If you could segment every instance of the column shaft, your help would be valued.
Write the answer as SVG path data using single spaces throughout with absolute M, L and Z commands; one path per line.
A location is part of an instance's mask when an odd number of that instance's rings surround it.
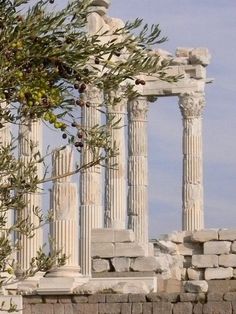
M 146 98 L 140 98 L 142 97 L 136 99 L 128 104 L 128 146 L 129 153 L 128 160 L 128 183 L 129 187 L 128 194 L 128 227 L 134 230 L 136 241 L 140 243 L 147 244 L 148 242 L 148 161 L 147 154 L 148 156 L 147 141 L 147 118 L 148 106 Z
M 26 166 L 30 161 L 34 160 L 34 154 L 38 152 L 42 153 L 42 124 L 40 120 L 31 121 L 20 125 L 19 136 L 19 158 L 23 161 Z M 20 249 L 18 255 L 18 261 L 23 271 L 29 268 L 31 259 L 36 256 L 38 250 L 43 244 L 43 232 L 41 227 L 34 230 L 34 235 L 31 239 L 27 236 L 21 235 L 19 240 L 20 244 Z M 41 209 L 41 190 L 39 186 L 38 192 L 27 194 L 25 194 L 24 198 L 27 205 L 23 211 L 22 215 L 25 220 L 28 216 L 29 224 L 33 224 L 34 226 L 38 226 L 39 222 L 38 217 L 34 214 L 34 210 Z M 37 163 L 37 174 L 40 179 L 43 175 L 42 163 Z
M 106 191 L 105 216 L 105 226 L 108 228 L 121 229 L 125 229 L 126 225 L 127 209 L 127 200 L 126 177 L 126 158 L 125 123 L 125 117 L 126 113 L 127 103 L 125 99 L 121 99 L 120 102 L 113 105 L 108 106 L 107 113 L 108 119 L 113 118 L 113 123 L 117 122 L 119 121 L 118 125 L 111 129 L 111 141 L 114 148 L 118 148 L 118 155 L 108 160 L 108 164 L 106 170 L 106 182 L 105 187 Z
M 52 195 L 52 199 L 53 221 L 50 227 L 51 235 L 53 239 L 52 249 L 56 251 L 61 250 L 60 256 L 64 254 L 67 256 L 66 265 L 56 270 L 56 273 L 65 273 L 67 277 L 75 271 L 79 271 L 78 260 L 78 201 L 77 184 L 71 182 L 71 177 L 63 177 L 55 180 L 53 184 Z M 53 155 L 52 161 L 53 167 L 52 176 L 56 177 L 73 171 L 73 157 L 71 148 L 67 146 L 66 149 L 60 150 L 56 150 Z
M 183 118 L 183 174 L 182 197 L 183 201 L 182 208 L 182 226 L 183 230 L 197 230 L 205 228 L 204 227 L 203 198 L 203 177 L 202 142 L 202 120 L 201 116 L 204 105 L 205 104 L 203 95 L 199 93 L 192 94 L 185 94 L 180 97 L 180 107 Z
M 91 230 L 94 228 L 100 228 L 104 225 L 102 223 L 103 217 L 102 194 L 101 167 L 98 165 L 82 170 L 80 176 L 80 197 L 81 201 L 80 212 L 80 263 L 83 275 L 90 276 L 91 274 Z M 82 126 L 85 128 L 90 129 L 96 125 L 101 125 L 101 114 L 99 110 L 97 110 L 99 105 L 103 104 L 103 94 L 96 88 L 90 88 L 86 92 L 87 101 L 90 103 L 90 107 L 82 107 Z M 90 150 L 84 145 L 81 161 L 81 165 L 87 164 L 93 160 L 93 156 Z

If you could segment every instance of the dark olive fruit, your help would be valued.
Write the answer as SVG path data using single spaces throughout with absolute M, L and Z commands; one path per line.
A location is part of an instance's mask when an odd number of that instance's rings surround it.
M 147 84 L 146 83 L 144 80 L 140 80 L 140 84 L 143 85 Z
M 98 64 L 96 65 L 100 64 L 100 61 L 98 57 L 96 57 L 95 60 L 95 64 Z
M 80 85 L 77 83 L 75 83 L 74 86 L 75 89 L 80 89 Z
M 79 133 L 78 131 L 77 136 L 79 139 L 83 138 L 83 135 L 80 131 Z
M 90 103 L 88 102 L 86 102 L 86 107 L 90 108 L 88 107 L 90 107 Z
M 76 76 L 76 80 L 79 81 L 81 81 L 81 77 L 78 73 Z
M 54 0 L 49 0 L 49 3 L 52 4 L 54 3 Z
M 63 133 L 62 136 L 63 139 L 66 139 L 67 138 L 67 134 L 65 133 Z
M 72 123 L 71 124 L 72 127 L 76 127 L 77 124 L 74 122 Z
M 86 84 L 84 83 L 82 83 L 79 88 L 79 92 L 82 93 L 86 90 Z
M 136 79 L 135 82 L 136 86 L 137 85 L 141 84 L 141 80 L 140 79 Z
M 118 51 L 114 53 L 116 55 L 114 56 L 120 57 L 121 56 L 121 52 Z

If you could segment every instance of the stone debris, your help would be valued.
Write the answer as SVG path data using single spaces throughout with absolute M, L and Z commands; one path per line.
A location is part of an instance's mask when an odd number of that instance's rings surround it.
M 187 281 L 184 286 L 186 292 L 194 293 L 207 292 L 208 290 L 208 283 L 206 281 L 202 280 L 196 280 L 192 281 Z

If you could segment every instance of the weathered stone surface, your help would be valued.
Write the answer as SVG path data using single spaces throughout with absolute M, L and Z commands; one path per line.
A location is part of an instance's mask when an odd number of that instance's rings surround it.
M 151 314 L 153 313 L 152 309 L 153 311 L 153 307 L 152 303 L 143 303 L 143 314 Z
M 186 302 L 182 303 L 178 303 L 174 304 L 173 310 L 173 314 L 192 314 L 192 311 L 193 307 L 191 303 L 189 302 Z
M 122 303 L 121 306 L 121 314 L 131 314 L 131 310 L 132 304 L 128 303 Z
M 133 271 L 155 271 L 157 268 L 157 258 L 152 256 L 148 256 L 146 257 L 140 257 L 136 258 L 131 262 L 131 266 L 130 266 Z
M 231 249 L 232 253 L 236 253 L 236 242 L 235 240 L 232 244 L 232 245 Z
M 44 298 L 43 296 L 44 303 L 50 304 L 54 304 L 58 302 L 58 300 L 57 296 L 45 296 Z
M 152 302 L 161 302 L 159 301 L 168 302 L 175 302 L 179 301 L 179 293 L 150 293 L 146 295 L 147 301 Z
M 110 265 L 108 260 L 102 259 L 93 259 L 92 262 L 92 270 L 95 272 L 106 272 L 110 270 Z
M 236 292 L 228 292 L 224 294 L 224 300 L 227 301 L 236 301 Z
M 98 313 L 101 314 L 117 314 L 121 312 L 121 304 L 119 303 L 102 303 L 98 304 Z M 91 313 L 93 313 L 92 311 Z M 88 314 L 87 312 L 86 314 Z
M 65 313 L 64 310 L 64 305 L 62 304 L 55 304 L 53 305 L 54 313 L 59 314 L 64 314 Z
M 123 293 L 140 294 L 144 294 L 149 293 L 149 289 L 145 283 L 143 281 L 142 285 L 139 283 L 134 283 L 136 282 L 130 283 L 125 282 L 121 282 L 114 286 L 113 286 L 112 290 L 116 293 Z
M 186 268 L 182 268 L 181 275 L 181 280 L 186 281 L 188 278 L 187 269 Z
M 75 294 L 72 298 L 73 303 L 88 303 L 88 297 L 86 296 L 76 295 Z
M 209 280 L 208 283 L 208 291 L 211 292 L 223 293 L 228 292 L 232 292 L 236 291 L 236 280 L 230 279 L 232 280 L 227 280 L 227 279 L 225 280 Z
M 232 241 L 236 240 L 236 229 L 222 229 L 220 230 L 219 231 L 219 240 L 227 240 Z
M 128 301 L 128 295 L 126 294 L 107 294 L 106 297 L 106 302 L 109 303 L 127 303 Z
M 143 312 L 142 303 L 133 303 L 132 306 L 132 314 L 142 314 Z
M 136 243 L 116 243 L 115 246 L 115 252 L 113 256 L 118 257 L 135 257 L 144 256 L 145 254 L 145 252 L 144 247 Z
M 200 244 L 196 243 L 185 243 L 181 244 L 178 244 L 178 253 L 185 256 L 191 256 L 195 254 L 202 254 L 202 248 Z
M 202 280 L 196 280 L 192 281 L 187 281 L 184 286 L 186 292 L 194 293 L 207 292 L 208 290 L 208 285 L 206 281 Z
M 35 304 L 33 307 L 33 313 L 36 314 L 46 314 L 44 313 L 50 314 L 54 314 L 53 311 L 53 304 Z
M 73 305 L 71 304 L 66 304 L 64 305 L 65 313 L 66 314 L 74 314 L 73 307 Z
M 114 238 L 115 242 L 121 242 L 119 243 L 126 242 L 134 242 L 135 240 L 135 236 L 133 230 L 127 229 L 124 229 L 120 230 L 114 230 Z
M 233 272 L 233 277 L 236 278 L 236 269 L 234 269 Z
M 188 268 L 192 266 L 192 256 L 184 256 L 183 267 Z
M 231 254 L 227 255 L 220 255 L 219 258 L 219 264 L 220 266 L 229 267 L 236 267 L 236 254 Z
M 116 257 L 111 260 L 111 261 L 114 268 L 116 272 L 125 272 L 129 271 L 130 267 L 131 260 L 129 259 L 131 258 L 123 257 Z
M 92 243 L 110 243 L 115 241 L 114 230 L 110 228 L 104 228 L 100 229 L 92 229 L 91 239 Z
M 111 0 L 93 0 L 92 3 L 92 5 L 97 6 L 103 6 L 107 8 L 109 7 L 110 1 Z
M 213 302 L 209 302 L 203 305 L 203 314 L 232 314 L 232 307 L 230 302 L 215 302 L 211 301 Z
M 43 301 L 42 297 L 40 296 L 25 296 L 23 300 L 24 304 L 35 304 L 42 303 Z
M 200 303 L 196 303 L 198 304 L 195 304 L 193 310 L 193 314 L 202 314 L 203 306 L 204 305 Z
M 179 292 L 183 291 L 183 285 L 181 281 L 173 279 L 167 279 L 169 280 L 164 280 L 163 287 L 163 291 L 169 293 L 181 293 Z
M 154 302 L 153 305 L 153 314 L 172 314 L 172 307 L 173 307 L 171 303 L 167 302 Z
M 207 295 L 207 301 L 223 301 L 223 293 L 221 292 L 209 292 Z
M 206 242 L 212 240 L 218 240 L 218 230 L 209 229 L 207 230 L 201 230 L 193 232 L 192 239 L 193 241 L 200 242 Z
M 183 302 L 193 302 L 197 301 L 197 299 L 198 295 L 195 293 L 181 293 L 180 296 L 180 301 Z
M 193 255 L 192 258 L 192 264 L 194 267 L 201 268 L 214 267 L 218 267 L 218 256 L 216 255 Z
M 198 270 L 190 268 L 188 268 L 187 271 L 187 275 L 189 280 L 204 280 L 204 271 L 202 270 Z
M 189 59 L 191 64 L 200 64 L 204 66 L 206 66 L 210 63 L 211 57 L 211 56 L 207 48 L 195 48 L 190 52 Z
M 171 241 L 167 241 L 162 240 L 155 242 L 155 249 L 159 249 L 162 253 L 172 254 L 176 253 L 177 249 L 177 245 Z
M 105 258 L 114 257 L 115 252 L 114 249 L 114 245 L 111 243 L 92 243 L 91 252 L 92 257 L 100 257 Z
M 134 303 L 146 302 L 146 295 L 144 294 L 130 294 L 129 297 L 129 302 Z
M 233 269 L 230 267 L 226 268 L 221 267 L 217 268 L 206 268 L 205 273 L 205 280 L 220 279 L 229 279 L 233 277 Z
M 176 56 L 179 57 L 184 57 L 189 58 L 189 56 L 192 49 L 193 51 L 193 48 L 178 47 L 176 50 Z
M 172 266 L 170 270 L 171 274 L 171 277 L 172 279 L 181 280 L 182 272 L 182 268 L 178 267 L 179 266 L 174 266 L 173 267 Z
M 231 242 L 225 241 L 211 241 L 204 243 L 204 254 L 208 254 L 212 255 L 217 254 L 229 254 L 231 246 Z
M 105 303 L 105 294 L 95 294 L 88 296 L 88 303 L 94 303 L 92 304 L 101 303 Z

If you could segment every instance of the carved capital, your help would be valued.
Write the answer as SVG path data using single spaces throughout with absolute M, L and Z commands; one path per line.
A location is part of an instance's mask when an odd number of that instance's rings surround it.
M 115 91 L 117 92 L 112 92 L 109 94 L 108 101 L 108 108 L 107 106 L 108 113 L 114 114 L 117 113 L 125 114 L 127 109 L 127 99 L 122 91 Z
M 89 102 L 93 105 L 100 105 L 104 102 L 104 98 L 103 91 L 102 91 L 96 87 L 88 86 L 86 92 L 84 94 L 85 100 Z
M 202 113 L 205 106 L 205 97 L 204 93 L 200 93 L 194 92 L 196 93 L 189 93 L 183 94 L 179 96 L 179 106 L 183 117 L 186 118 L 193 118 L 200 117 Z
M 129 119 L 132 120 L 147 120 L 148 107 L 148 103 L 146 98 L 144 97 L 140 97 L 131 101 L 128 105 L 128 109 Z

